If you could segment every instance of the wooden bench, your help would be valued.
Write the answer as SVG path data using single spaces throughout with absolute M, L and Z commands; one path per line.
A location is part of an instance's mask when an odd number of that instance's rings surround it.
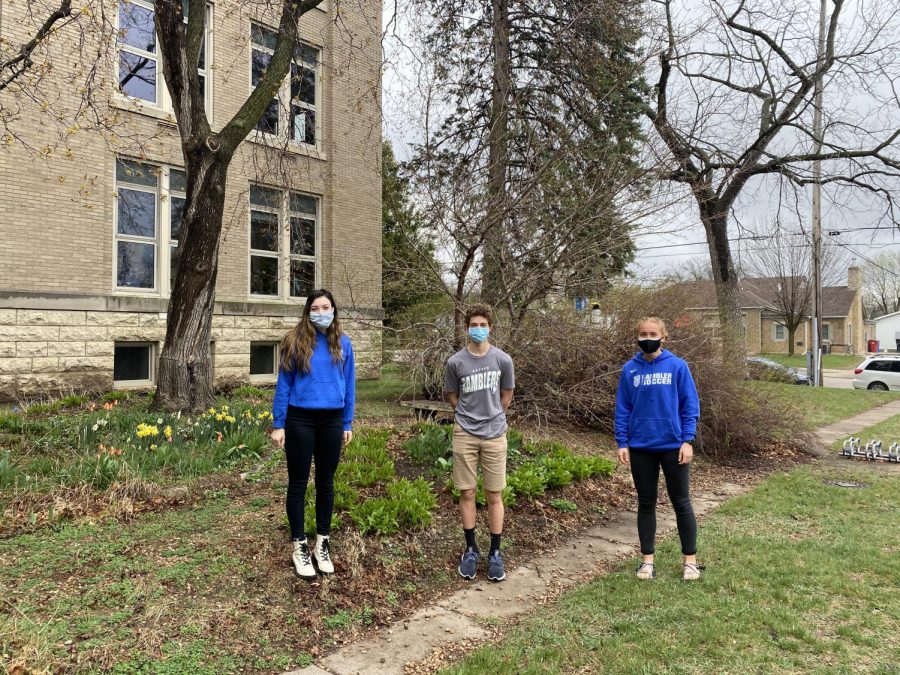
M 454 411 L 450 404 L 442 401 L 424 400 L 415 400 L 413 401 L 400 401 L 400 406 L 412 409 L 417 420 L 424 421 L 437 421 L 439 414 L 442 420 L 449 416 L 452 419 Z

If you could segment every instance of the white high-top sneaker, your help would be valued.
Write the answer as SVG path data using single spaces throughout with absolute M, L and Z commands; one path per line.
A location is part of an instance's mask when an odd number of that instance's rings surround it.
M 296 572 L 301 578 L 308 579 L 312 579 L 317 577 L 316 571 L 313 565 L 309 547 L 306 539 L 298 541 L 293 541 L 293 546 L 292 559 Z
M 320 572 L 324 574 L 334 574 L 334 567 L 330 555 L 330 544 L 328 536 L 318 535 L 316 545 L 313 554 L 316 560 Z

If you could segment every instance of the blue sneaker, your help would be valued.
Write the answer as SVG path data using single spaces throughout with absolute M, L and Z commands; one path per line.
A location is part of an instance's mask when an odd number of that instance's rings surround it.
M 480 553 L 477 551 L 467 550 L 462 554 L 460 564 L 458 568 L 459 574 L 464 578 L 470 580 L 475 578 L 477 567 L 480 560 Z
M 499 582 L 505 580 L 505 570 L 503 558 L 501 556 L 499 552 L 495 555 L 490 556 L 488 567 L 488 579 L 495 582 Z

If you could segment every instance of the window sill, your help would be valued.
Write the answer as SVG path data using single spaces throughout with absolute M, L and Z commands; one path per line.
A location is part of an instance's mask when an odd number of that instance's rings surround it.
M 306 298 L 299 298 L 293 297 L 285 299 L 279 296 L 264 296 L 250 295 L 247 300 L 247 302 L 259 304 L 274 304 L 297 305 L 301 305 L 305 304 Z
M 249 377 L 250 382 L 256 384 L 272 384 L 277 383 L 277 374 L 267 374 L 263 375 L 257 374 L 251 374 Z
M 141 390 L 150 388 L 156 386 L 156 381 L 114 381 L 113 385 L 113 389 L 118 390 Z
M 114 93 L 111 98 L 112 105 L 120 109 L 154 118 L 171 126 L 177 126 L 176 120 L 173 112 L 163 110 L 163 109 L 147 102 L 141 102 L 118 93 Z
M 312 146 L 296 142 L 292 140 L 285 141 L 285 139 L 263 132 L 259 132 L 254 130 L 244 139 L 248 142 L 274 149 L 285 150 L 294 154 L 304 156 L 321 161 L 327 161 L 327 154 L 321 150 L 319 146 Z

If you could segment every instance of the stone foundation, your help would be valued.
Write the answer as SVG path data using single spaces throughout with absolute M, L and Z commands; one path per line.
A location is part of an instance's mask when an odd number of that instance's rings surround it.
M 61 303 L 55 298 L 26 299 L 5 297 L 0 303 L 26 306 L 0 308 L 0 400 L 34 399 L 81 391 L 106 391 L 113 388 L 114 344 L 124 342 L 149 343 L 155 347 L 154 357 L 158 359 L 165 335 L 166 313 L 159 311 L 130 311 L 153 309 L 154 302 L 141 298 L 82 298 L 69 301 L 68 305 L 86 309 L 64 309 L 40 308 Z M 213 318 L 212 349 L 214 380 L 218 389 L 248 384 L 258 385 L 275 384 L 275 376 L 250 376 L 250 342 L 278 342 L 295 323 L 303 307 L 226 302 L 218 304 Z M 354 343 L 358 378 L 375 378 L 379 376 L 381 361 L 381 321 L 378 312 L 351 312 L 342 317 L 343 327 Z

